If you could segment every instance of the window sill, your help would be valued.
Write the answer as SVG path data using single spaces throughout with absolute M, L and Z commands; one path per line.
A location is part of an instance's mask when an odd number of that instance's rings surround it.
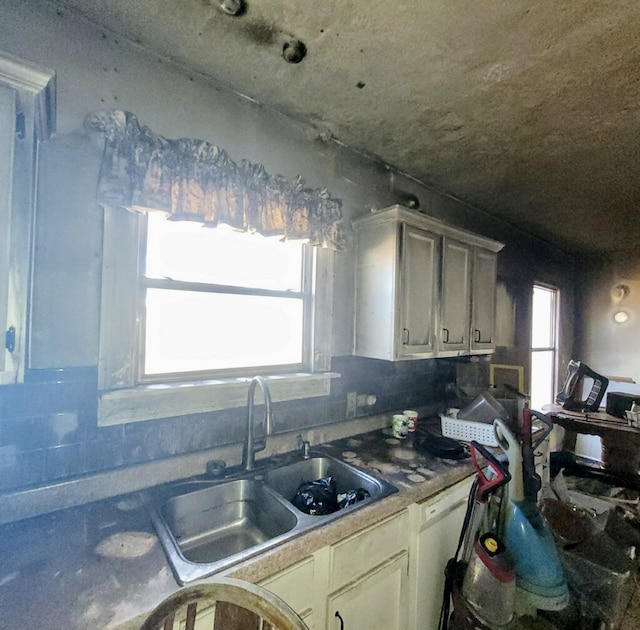
M 246 403 L 249 378 L 231 379 L 148 385 L 99 393 L 98 406 L 98 426 L 106 426 L 226 409 L 244 407 Z M 338 373 L 326 372 L 324 373 L 300 373 L 265 377 L 268 383 L 273 402 L 316 397 L 329 395 L 331 379 L 339 377 Z

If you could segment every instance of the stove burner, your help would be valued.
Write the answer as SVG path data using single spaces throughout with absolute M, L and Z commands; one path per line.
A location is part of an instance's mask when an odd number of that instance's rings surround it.
M 444 459 L 457 460 L 464 459 L 469 457 L 468 447 L 463 446 L 460 442 L 446 437 L 441 436 L 425 431 L 420 439 L 418 443 L 420 449 L 430 454 Z

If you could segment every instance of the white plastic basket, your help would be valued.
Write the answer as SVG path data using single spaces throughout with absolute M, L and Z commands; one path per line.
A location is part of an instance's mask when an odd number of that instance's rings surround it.
M 463 420 L 444 415 L 440 415 L 441 421 L 441 428 L 443 436 L 457 440 L 467 442 L 474 440 L 480 444 L 488 446 L 499 446 L 494 432 L 493 423 L 485 423 Z

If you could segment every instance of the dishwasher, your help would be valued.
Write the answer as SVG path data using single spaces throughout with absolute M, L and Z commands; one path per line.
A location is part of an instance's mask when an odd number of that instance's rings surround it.
M 416 602 L 411 621 L 410 630 L 432 630 L 438 627 L 445 580 L 445 568 L 449 559 L 454 555 L 465 515 L 468 497 L 474 476 L 472 475 L 421 503 L 412 506 L 412 524 L 416 548 L 410 563 L 410 570 L 413 574 L 410 583 L 414 585 L 413 601 Z

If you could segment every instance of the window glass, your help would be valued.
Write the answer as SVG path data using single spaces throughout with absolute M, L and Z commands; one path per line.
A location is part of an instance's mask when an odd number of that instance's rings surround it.
M 532 319 L 532 348 L 551 348 L 554 344 L 555 291 L 541 286 L 534 286 L 533 294 Z
M 302 290 L 310 284 L 305 275 L 312 273 L 301 241 L 282 242 L 280 238 L 237 232 L 225 226 L 212 229 L 193 222 L 170 222 L 161 213 L 148 213 L 145 270 L 141 288 L 144 308 L 141 332 L 141 374 L 143 379 L 160 380 L 161 375 L 210 374 L 214 375 L 237 374 L 260 367 L 300 369 L 308 365 L 305 354 L 311 334 L 306 315 L 311 299 L 310 292 Z
M 553 402 L 555 395 L 554 387 L 555 371 L 555 351 L 541 351 L 537 352 L 533 352 L 531 360 L 532 376 L 530 408 L 541 410 L 542 406 Z
M 533 287 L 532 306 L 531 335 L 531 366 L 530 407 L 539 410 L 545 405 L 553 402 L 556 394 L 557 354 L 557 317 L 559 294 L 557 289 L 536 285 Z
M 303 249 L 300 241 L 282 242 L 280 237 L 265 237 L 261 235 L 235 231 L 227 226 L 222 225 L 214 229 L 205 227 L 198 223 L 187 221 L 168 221 L 162 213 L 152 212 L 148 214 L 147 249 L 145 275 L 150 278 L 169 278 L 186 282 L 200 282 L 287 291 L 301 291 Z
M 145 373 L 152 374 L 231 369 L 272 365 L 302 364 L 302 300 L 296 299 L 287 300 L 270 297 L 148 289 L 146 298 Z

